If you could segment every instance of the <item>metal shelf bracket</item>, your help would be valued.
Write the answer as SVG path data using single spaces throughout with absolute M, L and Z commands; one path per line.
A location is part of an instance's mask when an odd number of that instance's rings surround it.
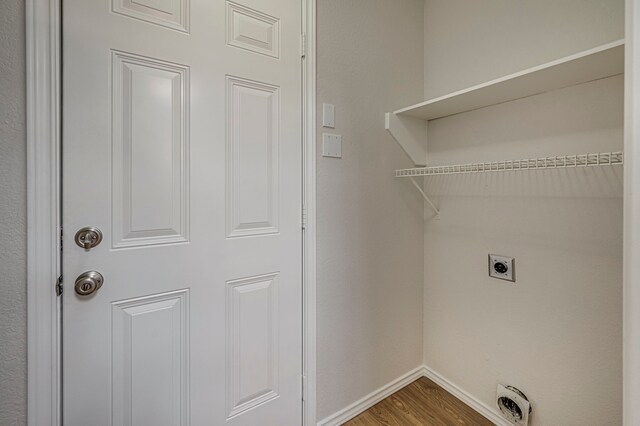
M 423 197 L 431 207 L 436 214 L 436 217 L 439 218 L 440 212 L 439 210 L 432 201 L 426 194 L 416 181 L 415 178 L 411 177 L 411 181 Z

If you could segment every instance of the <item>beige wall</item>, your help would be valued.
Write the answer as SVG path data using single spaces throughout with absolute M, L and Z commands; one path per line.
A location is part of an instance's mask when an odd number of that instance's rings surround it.
M 318 109 L 320 114 L 322 102 L 335 103 L 337 129 L 327 131 L 343 134 L 343 159 L 321 158 L 321 127 L 318 132 L 317 208 L 318 382 L 318 420 L 325 418 L 421 364 L 422 358 L 422 332 L 423 230 L 422 203 L 416 191 L 393 178 L 393 169 L 412 165 L 384 130 L 384 112 L 421 100 L 423 80 L 423 0 L 323 0 L 318 2 Z
M 1 1 L 0 6 L 0 229 L 0 425 L 26 425 L 26 165 L 25 98 L 24 1 Z
M 531 425 L 621 425 L 622 339 L 622 169 L 611 168 L 463 175 L 427 179 L 427 193 L 433 194 L 442 212 L 440 221 L 427 218 L 425 224 L 424 363 L 493 408 L 498 382 L 514 385 L 526 393 L 535 405 Z M 427 0 L 425 8 L 426 95 L 439 95 L 623 37 L 623 1 L 476 1 L 472 2 Z M 623 78 L 619 76 L 430 122 L 428 137 L 430 163 L 435 165 L 623 149 Z M 516 257 L 517 284 L 487 277 L 487 256 L 490 252 Z
M 584 50 L 624 37 L 624 0 L 425 0 L 425 96 L 429 98 L 481 83 Z

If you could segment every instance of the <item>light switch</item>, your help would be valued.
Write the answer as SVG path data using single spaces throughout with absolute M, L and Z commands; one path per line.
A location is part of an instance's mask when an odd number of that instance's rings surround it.
M 323 133 L 323 140 L 322 153 L 323 157 L 342 158 L 342 151 L 341 147 L 342 143 L 342 136 L 340 135 L 325 133 Z
M 325 103 L 323 103 L 323 127 L 331 128 L 335 128 L 335 109 L 334 105 Z

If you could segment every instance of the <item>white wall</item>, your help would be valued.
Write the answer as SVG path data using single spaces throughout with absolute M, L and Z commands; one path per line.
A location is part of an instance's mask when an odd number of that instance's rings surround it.
M 429 98 L 480 83 L 550 61 L 624 37 L 624 0 L 425 0 L 425 95 Z
M 423 80 L 423 0 L 323 0 L 318 2 L 318 112 L 323 102 L 335 103 L 337 129 L 327 131 L 343 134 L 343 159 L 321 158 L 321 122 L 318 116 L 317 226 L 318 420 L 325 418 L 421 364 L 422 358 L 422 332 L 423 228 L 421 199 L 412 187 L 393 178 L 394 168 L 410 167 L 411 163 L 384 130 L 384 112 L 421 100 Z
M 0 6 L 0 425 L 26 425 L 26 158 L 25 101 L 24 1 L 1 1 Z
M 427 192 L 434 195 L 442 212 L 440 221 L 425 221 L 425 297 L 424 352 L 426 364 L 490 406 L 494 406 L 496 383 L 509 383 L 523 390 L 535 404 L 532 425 L 621 425 L 622 338 L 622 169 L 616 169 L 567 170 L 450 176 L 427 179 Z M 430 97 L 487 80 L 623 37 L 623 1 L 449 1 L 425 0 L 425 94 Z M 623 78 L 619 76 L 430 122 L 428 140 L 431 165 L 602 151 L 623 150 Z M 490 252 L 516 257 L 517 284 L 488 278 L 487 256 Z

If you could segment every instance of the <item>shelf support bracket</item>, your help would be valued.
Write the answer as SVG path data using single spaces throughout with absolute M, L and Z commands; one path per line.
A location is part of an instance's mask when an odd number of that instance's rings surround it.
M 440 211 L 426 194 L 417 182 L 414 177 L 410 177 L 410 179 L 413 184 L 431 207 L 436 214 L 436 218 L 440 216 Z
M 395 113 L 385 113 L 385 128 L 413 162 L 417 166 L 426 166 L 427 160 L 427 122 L 423 119 L 405 116 L 396 115 Z

